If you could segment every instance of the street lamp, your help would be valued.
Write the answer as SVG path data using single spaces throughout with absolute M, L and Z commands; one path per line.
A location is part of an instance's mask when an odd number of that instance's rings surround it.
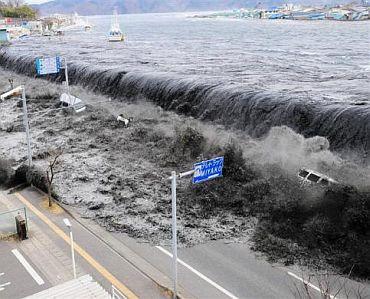
M 73 269 L 74 279 L 78 278 L 77 277 L 76 274 L 76 268 L 74 252 L 74 243 L 73 239 L 72 226 L 69 220 L 70 219 L 64 218 L 63 220 L 66 226 L 68 227 L 70 235 L 71 245 L 71 251 L 72 259 Z

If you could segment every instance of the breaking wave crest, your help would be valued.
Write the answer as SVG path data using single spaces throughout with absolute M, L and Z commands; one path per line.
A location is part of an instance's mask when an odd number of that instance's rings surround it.
M 147 73 L 127 72 L 113 69 L 107 70 L 98 69 L 92 65 L 70 63 L 68 67 L 71 84 L 79 84 L 97 92 L 103 93 L 116 98 L 125 97 L 129 98 L 144 97 L 165 109 L 173 110 L 179 113 L 200 119 L 218 122 L 245 131 L 253 137 L 259 137 L 265 135 L 271 127 L 286 125 L 300 133 L 306 137 L 323 136 L 329 140 L 331 149 L 339 151 L 353 150 L 367 156 L 370 146 L 370 105 L 366 103 L 355 104 L 347 103 L 320 102 L 287 94 L 266 92 L 261 90 L 248 90 L 244 87 L 236 85 L 226 85 L 221 82 L 208 82 L 204 79 L 197 77 L 182 77 L 167 73 Z M 30 76 L 36 76 L 34 65 L 34 57 L 28 56 L 15 57 L 2 50 L 0 54 L 0 65 L 16 72 Z M 48 80 L 63 81 L 63 74 L 47 76 Z

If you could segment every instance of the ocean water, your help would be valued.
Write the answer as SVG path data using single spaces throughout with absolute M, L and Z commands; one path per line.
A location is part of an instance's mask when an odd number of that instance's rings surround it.
M 190 18 L 191 14 L 141 14 L 137 15 L 122 15 L 120 19 L 122 28 L 127 36 L 126 43 L 107 43 L 107 36 L 111 20 L 109 16 L 92 17 L 88 21 L 94 25 L 93 31 L 74 30 L 68 32 L 63 38 L 32 38 L 15 43 L 14 51 L 23 54 L 31 54 L 35 56 L 60 54 L 67 57 L 69 61 L 90 63 L 103 68 L 121 68 L 126 71 L 133 70 L 143 72 L 167 72 L 190 76 L 200 76 L 221 80 L 228 83 L 244 84 L 272 91 L 309 93 L 321 98 L 329 98 L 333 100 L 370 100 L 370 22 L 340 22 L 324 21 L 312 22 L 284 20 L 241 20 L 219 19 L 200 19 Z
M 255 20 L 203 19 L 191 18 L 192 13 L 182 14 L 144 14 L 120 16 L 121 26 L 128 39 L 123 43 L 108 43 L 107 38 L 111 20 L 110 16 L 89 17 L 89 22 L 95 27 L 90 31 L 85 33 L 81 27 L 69 31 L 62 37 L 33 37 L 17 41 L 3 55 L 1 64 L 22 72 L 29 72 L 34 57 L 59 54 L 67 58 L 71 65 L 71 77 L 75 82 L 84 84 L 102 92 L 128 96 L 142 94 L 163 107 L 200 118 L 220 121 L 248 131 L 253 135 L 260 136 L 274 125 L 288 125 L 306 136 L 322 135 L 328 138 L 334 148 L 354 147 L 367 152 L 370 146 L 370 22 L 299 21 L 283 20 Z M 15 60 L 16 57 L 26 57 L 25 61 Z

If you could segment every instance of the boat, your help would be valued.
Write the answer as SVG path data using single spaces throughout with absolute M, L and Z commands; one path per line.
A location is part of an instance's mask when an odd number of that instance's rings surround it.
M 92 28 L 92 26 L 89 22 L 87 18 L 85 20 L 84 30 L 86 31 L 90 31 Z
M 114 10 L 113 15 L 112 24 L 110 29 L 109 36 L 108 38 L 109 42 L 120 42 L 124 41 L 125 37 L 120 28 L 119 20 L 118 19 L 118 14 L 116 10 Z

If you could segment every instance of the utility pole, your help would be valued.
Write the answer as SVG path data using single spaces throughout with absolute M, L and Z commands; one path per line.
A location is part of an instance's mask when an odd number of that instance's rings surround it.
M 75 104 L 75 100 L 76 100 L 74 96 L 73 98 L 73 103 L 71 103 L 71 99 L 72 97 L 70 91 L 70 87 L 69 80 L 68 69 L 67 60 L 68 59 L 64 58 L 65 70 L 65 77 L 67 90 L 67 94 L 69 98 L 70 104 L 72 106 L 76 105 Z
M 68 59 L 64 58 L 65 66 L 65 76 L 66 82 L 67 92 L 69 96 L 70 94 L 70 89 L 69 82 L 68 69 L 67 60 Z
M 27 142 L 28 162 L 28 166 L 31 167 L 32 165 L 32 158 L 31 139 L 29 126 L 28 113 L 27 109 L 26 96 L 25 87 L 23 86 L 21 86 L 22 90 L 22 94 L 23 112 L 23 120 L 26 132 Z
M 173 295 L 174 299 L 178 298 L 177 297 L 177 286 L 178 282 L 177 267 L 177 211 L 176 194 L 177 182 L 177 178 L 176 171 L 172 171 L 171 180 L 172 208 L 172 242 L 173 264 L 173 285 L 174 283 L 173 290 L 174 294 Z

